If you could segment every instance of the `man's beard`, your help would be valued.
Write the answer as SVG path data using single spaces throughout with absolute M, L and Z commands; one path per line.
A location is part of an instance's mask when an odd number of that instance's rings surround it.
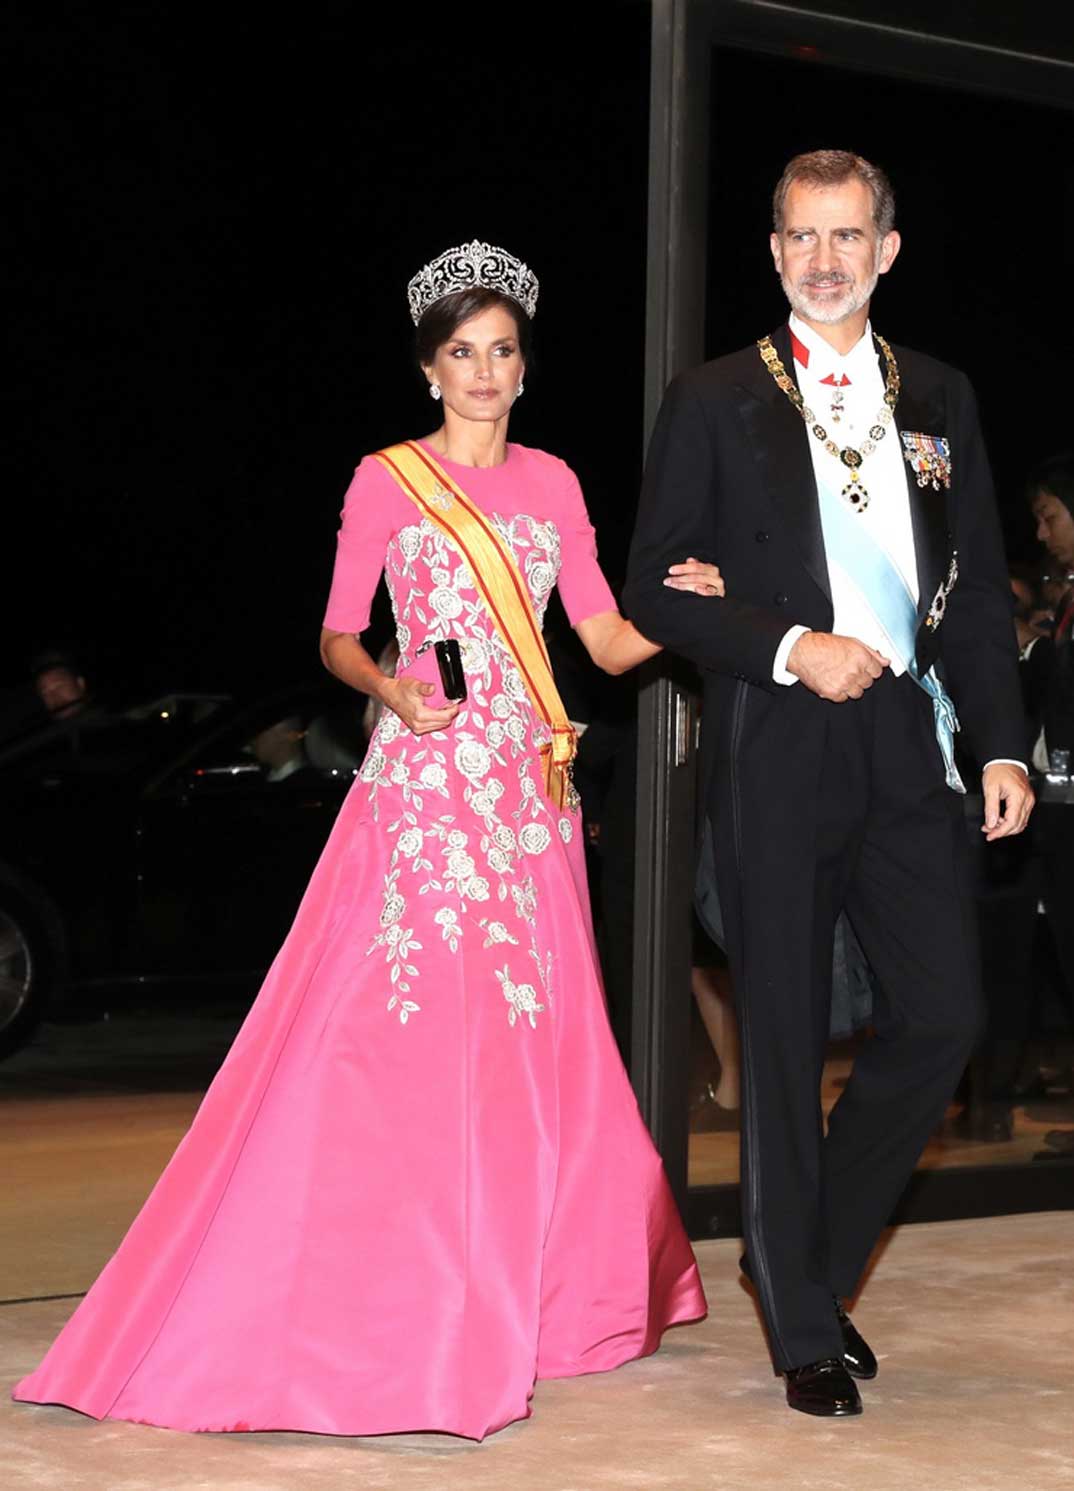
M 805 320 L 831 325 L 838 324 L 855 314 L 868 304 L 875 290 L 880 275 L 875 267 L 867 281 L 856 287 L 851 277 L 841 273 L 833 275 L 808 274 L 795 284 L 790 281 L 785 274 L 780 276 L 784 292 L 794 312 Z M 840 284 L 846 287 L 848 293 L 836 300 L 816 303 L 805 292 L 818 281 L 825 281 L 829 284 Z

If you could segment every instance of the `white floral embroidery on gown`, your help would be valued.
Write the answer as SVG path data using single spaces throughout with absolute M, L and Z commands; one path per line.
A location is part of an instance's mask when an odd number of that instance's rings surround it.
M 421 676 L 436 680 L 432 642 L 452 637 L 460 641 L 468 695 L 450 730 L 416 738 L 390 710 L 381 716 L 360 775 L 368 791 L 372 814 L 391 840 L 379 927 L 367 950 L 384 961 L 386 1010 L 403 1024 L 420 1017 L 426 1001 L 437 996 L 427 977 L 427 960 L 458 953 L 467 938 L 497 953 L 488 963 L 488 998 L 503 1001 L 505 1022 L 533 1029 L 554 1000 L 552 961 L 538 934 L 538 888 L 530 866 L 556 839 L 568 845 L 575 831 L 575 816 L 557 812 L 541 791 L 539 751 L 550 737 L 458 551 L 436 526 L 424 518 L 401 529 L 391 540 L 384 564 L 401 652 L 397 673 L 411 673 L 426 659 Z M 554 522 L 523 515 L 493 516 L 493 523 L 513 553 L 540 622 L 560 569 L 560 535 Z

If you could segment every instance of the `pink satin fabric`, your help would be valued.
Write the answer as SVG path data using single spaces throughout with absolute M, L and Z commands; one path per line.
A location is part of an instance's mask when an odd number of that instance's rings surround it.
M 267 981 L 184 1140 L 113 1258 L 36 1371 L 14 1389 L 18 1400 L 65 1404 L 89 1414 L 190 1430 L 294 1429 L 348 1435 L 436 1429 L 477 1439 L 527 1414 L 535 1379 L 606 1370 L 655 1350 L 665 1327 L 702 1316 L 706 1306 L 691 1251 L 609 1031 L 595 960 L 578 815 L 559 815 L 535 789 L 540 726 L 456 556 L 427 524 L 410 524 L 389 538 L 385 567 L 396 605 L 404 670 L 427 635 L 469 639 L 468 710 L 446 734 L 416 738 L 386 713 Z M 505 528 L 541 611 L 557 566 L 562 537 L 551 520 L 514 514 Z

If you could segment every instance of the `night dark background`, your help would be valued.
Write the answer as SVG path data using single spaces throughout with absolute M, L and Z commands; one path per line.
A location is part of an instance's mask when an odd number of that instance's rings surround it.
M 562 454 L 580 473 L 613 579 L 624 563 L 641 462 L 650 15 L 643 0 L 464 12 L 408 5 L 374 24 L 359 5 L 315 5 L 271 17 L 167 6 L 22 8 L 9 31 L 9 70 L 21 129 L 8 202 L 14 386 L 8 463 L 1 688 L 20 684 L 33 649 L 59 641 L 77 647 L 106 692 L 118 700 L 169 687 L 252 690 L 313 672 L 340 502 L 355 463 L 372 447 L 431 430 L 437 420 L 411 364 L 406 279 L 443 248 L 475 236 L 504 244 L 539 272 L 538 361 L 512 425 L 512 437 Z M 715 56 L 709 354 L 731 350 L 770 329 L 786 311 L 766 246 L 770 188 L 789 154 L 820 145 L 843 145 L 879 159 L 894 177 L 905 250 L 873 307 L 878 330 L 963 366 L 977 383 L 1015 550 L 1033 552 L 1017 493 L 1027 463 L 1070 441 L 1066 348 L 1074 160 L 1074 115 L 827 69 L 816 56 L 793 62 L 721 50 Z

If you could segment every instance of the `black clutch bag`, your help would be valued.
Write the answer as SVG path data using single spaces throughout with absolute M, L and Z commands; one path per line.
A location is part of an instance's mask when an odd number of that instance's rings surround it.
M 449 702 L 459 702 L 467 699 L 467 691 L 459 642 L 454 638 L 435 641 L 434 647 L 444 695 Z

